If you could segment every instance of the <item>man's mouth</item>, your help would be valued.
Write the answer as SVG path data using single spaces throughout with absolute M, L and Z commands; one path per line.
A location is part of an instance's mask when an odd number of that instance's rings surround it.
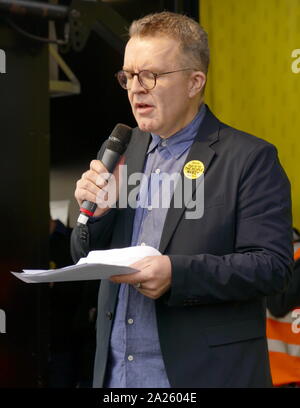
M 145 103 L 135 103 L 135 108 L 137 112 L 142 113 L 148 113 L 153 109 L 153 105 L 152 105 Z

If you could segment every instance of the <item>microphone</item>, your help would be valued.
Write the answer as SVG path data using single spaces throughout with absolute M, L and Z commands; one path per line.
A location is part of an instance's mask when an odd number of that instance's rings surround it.
M 125 151 L 127 147 L 131 137 L 131 133 L 132 129 L 128 126 L 123 124 L 117 124 L 108 139 L 107 144 L 102 157 L 101 160 L 104 166 L 105 166 L 109 173 L 112 173 L 121 156 Z M 82 204 L 80 208 L 80 214 L 77 221 L 77 225 L 85 225 L 90 217 L 93 216 L 98 204 L 85 200 Z

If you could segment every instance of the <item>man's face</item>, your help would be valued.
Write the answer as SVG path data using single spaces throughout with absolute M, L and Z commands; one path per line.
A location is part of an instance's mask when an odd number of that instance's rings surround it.
M 169 74 L 157 78 L 155 88 L 151 90 L 145 90 L 139 83 L 137 76 L 134 76 L 130 90 L 128 90 L 128 95 L 134 116 L 140 129 L 147 132 L 152 132 L 159 135 L 164 138 L 170 137 L 189 123 L 193 118 L 197 112 L 195 101 L 191 96 L 192 79 L 193 71 L 178 72 Z M 194 68 L 184 65 L 177 41 L 166 37 L 148 37 L 144 38 L 132 37 L 127 44 L 125 52 L 123 69 L 128 71 L 137 73 L 143 70 L 148 70 L 158 74 L 175 70 L 187 68 Z

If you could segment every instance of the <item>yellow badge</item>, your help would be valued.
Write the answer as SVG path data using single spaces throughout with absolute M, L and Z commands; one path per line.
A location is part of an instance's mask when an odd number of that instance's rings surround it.
M 192 160 L 185 164 L 183 171 L 185 176 L 189 179 L 196 179 L 200 177 L 204 172 L 204 164 L 200 161 L 196 160 Z

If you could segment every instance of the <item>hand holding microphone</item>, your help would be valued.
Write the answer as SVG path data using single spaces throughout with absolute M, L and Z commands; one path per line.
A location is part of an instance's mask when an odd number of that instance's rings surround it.
M 101 161 L 97 160 L 93 160 L 90 165 L 90 169 L 82 175 L 81 179 L 77 182 L 77 186 L 75 192 L 75 197 L 80 207 L 80 214 L 76 223 L 85 225 L 90 217 L 103 215 L 109 208 L 108 206 L 104 208 L 98 208 L 97 203 L 97 197 L 102 196 L 104 199 L 107 194 L 106 190 L 108 182 L 108 178 L 103 176 L 108 173 L 113 173 L 117 180 L 118 169 L 117 165 L 126 149 L 131 136 L 131 128 L 122 124 L 117 124 L 108 140 L 106 147 L 102 156 Z

